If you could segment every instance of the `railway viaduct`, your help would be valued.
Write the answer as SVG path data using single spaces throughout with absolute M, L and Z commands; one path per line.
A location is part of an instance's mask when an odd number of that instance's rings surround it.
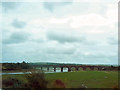
M 120 68 L 119 67 L 111 66 L 104 66 L 90 65 L 72 65 L 63 64 L 59 65 L 35 65 L 33 66 L 34 68 L 39 67 L 41 67 L 41 69 L 44 67 L 46 67 L 49 72 L 49 68 L 51 67 L 54 68 L 54 72 L 56 72 L 56 68 L 61 68 L 61 72 L 63 72 L 63 68 L 68 68 L 68 72 L 71 72 L 72 71 L 72 67 L 73 69 L 74 67 L 77 72 L 81 67 L 84 71 L 85 70 L 88 68 L 91 70 L 93 70 L 97 69 L 99 71 L 118 71 Z

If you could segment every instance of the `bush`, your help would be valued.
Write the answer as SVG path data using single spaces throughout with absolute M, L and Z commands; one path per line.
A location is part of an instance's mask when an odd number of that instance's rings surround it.
M 57 88 L 66 88 L 66 87 L 63 81 L 59 80 L 55 80 L 54 83 L 54 87 Z
M 112 87 L 113 89 L 114 90 L 119 90 L 119 86 L 117 85 L 116 85 Z
M 2 83 L 3 87 L 16 88 L 21 88 L 21 87 L 23 84 L 23 82 L 15 78 L 8 78 L 2 81 Z
M 45 80 L 44 73 L 41 71 L 34 71 L 30 74 L 26 74 L 25 76 L 28 81 L 28 83 L 24 86 L 28 88 L 34 88 L 32 89 L 39 88 L 47 88 L 47 86 L 48 82 Z

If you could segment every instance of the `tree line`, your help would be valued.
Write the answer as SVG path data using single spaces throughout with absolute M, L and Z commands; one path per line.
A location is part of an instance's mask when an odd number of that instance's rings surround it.
M 3 72 L 5 70 L 16 70 L 27 69 L 31 69 L 32 67 L 28 64 L 30 63 L 26 63 L 24 60 L 22 63 L 17 62 L 19 63 L 2 63 L 2 68 Z

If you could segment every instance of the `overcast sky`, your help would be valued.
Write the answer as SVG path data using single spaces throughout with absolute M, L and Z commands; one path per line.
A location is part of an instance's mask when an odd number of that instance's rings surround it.
M 2 61 L 5 62 L 20 62 L 24 60 L 28 62 L 41 62 L 68 63 L 91 64 L 118 64 L 118 26 L 117 28 L 118 22 L 118 3 L 116 2 L 91 2 L 87 1 L 89 2 L 33 2 L 3 2 L 2 5 L 2 16 L 3 14 L 2 23 Z M 98 0 L 96 1 L 100 1 L 102 0 Z M 111 0 L 114 1 L 116 0 Z

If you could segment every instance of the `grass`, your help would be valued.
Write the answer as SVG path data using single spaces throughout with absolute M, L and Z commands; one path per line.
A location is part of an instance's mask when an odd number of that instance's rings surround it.
M 88 87 L 89 88 L 111 88 L 117 85 L 118 85 L 118 72 L 108 71 L 110 72 L 106 71 L 79 71 L 77 72 L 72 72 L 56 73 L 49 73 L 45 74 L 45 78 L 50 82 L 48 86 L 49 88 L 53 87 L 53 83 L 54 81 L 59 79 L 60 80 L 61 80 L 66 84 L 67 88 L 81 88 L 82 86 L 83 85 Z M 22 82 L 27 82 L 27 81 L 24 76 L 25 75 L 3 75 L 2 78 L 4 79 L 9 77 L 13 77 L 19 79 L 24 81 Z

